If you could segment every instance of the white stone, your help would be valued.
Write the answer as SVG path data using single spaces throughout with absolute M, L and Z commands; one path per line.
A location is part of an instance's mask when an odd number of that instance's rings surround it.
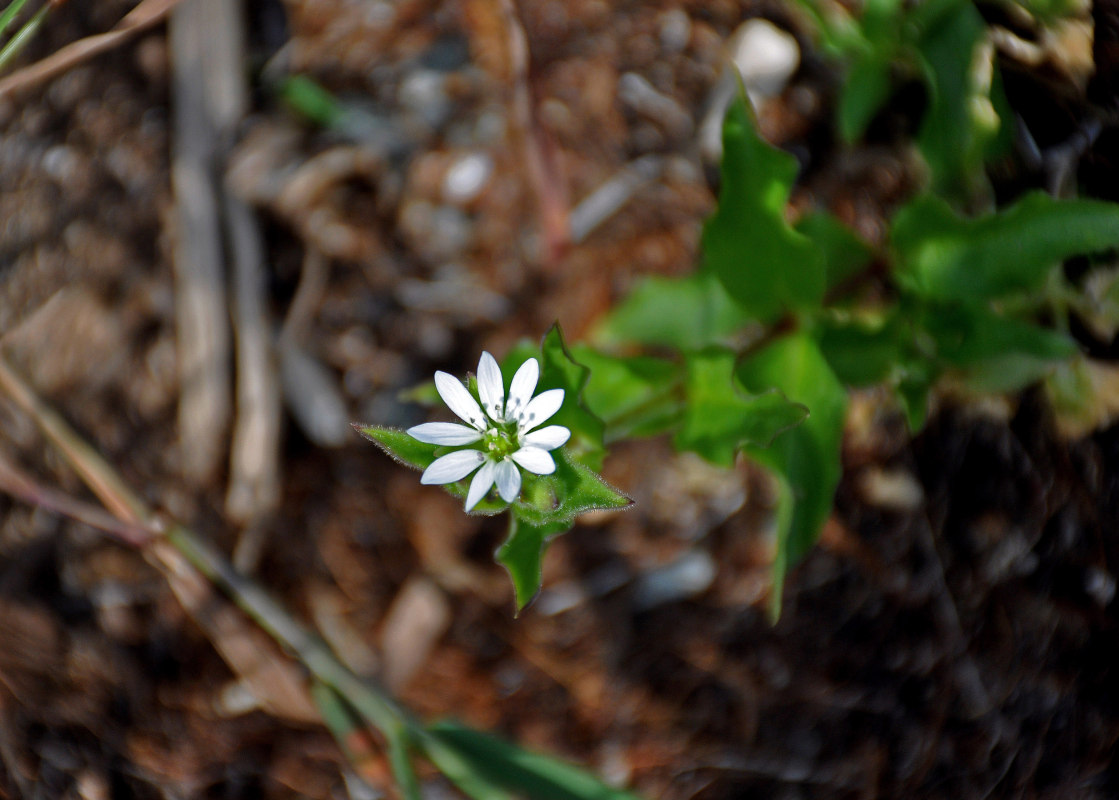
M 742 78 L 753 103 L 757 105 L 759 100 L 780 94 L 799 66 L 800 60 L 799 46 L 794 36 L 765 19 L 755 18 L 744 23 L 733 36 L 731 42 L 731 57 Z
M 459 204 L 469 203 L 479 195 L 490 179 L 494 166 L 492 158 L 486 153 L 470 153 L 456 160 L 445 173 L 442 184 L 442 194 L 448 202 Z

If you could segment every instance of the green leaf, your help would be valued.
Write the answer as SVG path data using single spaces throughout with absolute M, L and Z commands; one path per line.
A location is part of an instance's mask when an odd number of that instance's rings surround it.
M 518 613 L 531 603 L 540 590 L 542 578 L 542 560 L 550 536 L 565 532 L 572 523 L 562 520 L 535 526 L 511 513 L 509 532 L 506 540 L 495 553 L 495 559 L 505 567 L 514 585 L 516 605 Z
M 928 418 L 930 389 L 940 373 L 933 366 L 922 362 L 915 362 L 912 367 L 904 372 L 895 386 L 895 393 L 905 415 L 908 428 L 911 433 L 917 433 L 923 428 Z
M 578 515 L 593 510 L 627 508 L 632 501 L 605 482 L 597 474 L 575 459 L 564 449 L 551 451 L 556 467 L 554 474 L 540 476 L 526 473 L 520 498 L 511 505 L 509 536 L 495 554 L 496 558 L 509 572 L 514 585 L 518 612 L 526 606 L 539 590 L 541 578 L 541 561 L 549 539 L 570 529 Z
M 839 380 L 848 386 L 867 387 L 886 381 L 897 367 L 909 357 L 909 341 L 913 334 L 894 307 L 887 312 L 875 314 L 866 314 L 856 317 L 829 318 L 818 321 L 816 332 L 822 353 Z
M 834 288 L 868 268 L 875 256 L 872 247 L 849 228 L 829 213 L 822 211 L 814 211 L 801 218 L 796 225 L 797 231 L 806 236 L 823 256 L 826 274 L 826 284 L 829 289 Z
M 1057 362 L 1068 359 L 1078 352 L 1075 343 L 1066 335 L 1019 320 L 1002 316 L 981 307 L 964 304 L 954 304 L 950 306 L 936 305 L 926 310 L 924 317 L 924 330 L 935 340 L 937 357 L 948 364 L 961 370 L 966 381 L 974 390 L 986 392 L 1006 392 L 1019 390 L 1038 380 L 1053 370 Z
M 431 760 L 466 793 L 477 800 L 497 800 L 514 796 L 542 800 L 638 800 L 634 794 L 610 786 L 586 770 L 554 758 L 529 751 L 495 737 L 446 720 L 429 725 L 421 738 L 421 743 Z
M 466 795 L 474 800 L 521 800 L 520 796 L 506 786 L 500 775 L 494 775 L 485 760 L 480 764 L 475 753 L 462 753 L 454 741 L 447 741 L 425 729 L 421 729 L 416 735 L 417 744 L 424 754 L 437 768 L 446 777 Z
M 683 278 L 652 277 L 639 284 L 621 304 L 611 312 L 592 334 L 591 340 L 600 345 L 636 343 L 653 346 L 667 346 L 683 350 L 695 349 L 724 340 L 753 318 L 729 296 L 726 290 L 714 275 L 701 271 Z
M 867 48 L 867 42 L 858 22 L 841 6 L 828 0 L 794 0 L 795 5 L 803 10 L 815 25 L 820 38 L 819 45 L 821 50 L 833 57 L 840 57 Z
M 791 401 L 802 404 L 809 409 L 809 416 L 802 424 L 782 434 L 768 448 L 748 447 L 749 456 L 775 473 L 783 487 L 779 495 L 776 557 L 773 570 L 774 588 L 771 607 L 775 615 L 779 614 L 784 578 L 787 568 L 804 555 L 816 541 L 829 514 L 841 473 L 841 447 L 847 403 L 846 392 L 828 365 L 814 340 L 803 331 L 777 340 L 738 366 L 737 375 L 747 389 L 757 392 L 776 387 Z
M 781 433 L 801 423 L 809 413 L 804 406 L 791 402 L 778 391 L 772 390 L 753 395 L 747 394 L 734 376 L 735 353 L 724 349 L 710 349 L 688 355 L 686 361 L 686 403 L 682 424 L 673 441 L 677 449 L 695 452 L 715 464 L 726 467 L 732 466 L 737 452 L 747 445 L 766 447 Z
M 609 442 L 618 439 L 651 436 L 665 432 L 678 423 L 682 408 L 681 389 L 683 371 L 680 365 L 666 359 L 644 356 L 625 357 L 608 355 L 584 345 L 577 345 L 572 348 L 574 359 L 590 368 L 590 377 L 583 390 L 583 397 L 588 408 L 605 423 L 605 440 Z
M 924 68 L 931 98 L 918 135 L 918 144 L 934 178 L 934 185 L 942 192 L 967 200 L 986 187 L 982 166 L 987 145 L 998 132 L 1000 123 L 990 99 L 991 83 L 978 80 L 982 75 L 992 75 L 993 64 L 982 70 L 976 66 L 977 45 L 985 38 L 986 29 L 982 18 L 970 0 L 959 0 L 924 30 L 917 47 Z
M 785 219 L 790 190 L 798 170 L 796 159 L 763 141 L 757 132 L 745 97 L 741 92 L 728 110 L 723 129 L 722 185 L 717 210 L 705 225 L 702 239 L 704 268 L 717 276 L 730 295 L 753 317 L 765 323 L 788 311 L 818 306 L 824 293 L 824 266 L 821 254 L 806 237 L 796 232 Z
M 324 722 L 352 765 L 358 766 L 373 754 L 366 752 L 354 752 L 353 745 L 367 742 L 362 733 L 368 731 L 367 721 L 362 719 L 349 700 L 332 687 L 318 680 L 313 680 L 311 684 L 311 696 L 318 707 Z M 389 751 L 389 758 L 400 794 L 404 800 L 421 800 L 421 790 L 411 762 L 411 741 L 410 732 L 404 724 L 398 724 L 379 728 L 386 737 Z
M 1032 193 L 1000 213 L 968 221 L 954 214 L 944 201 L 927 195 L 912 201 L 896 215 L 892 230 L 892 245 L 897 254 L 899 279 L 907 289 L 925 298 L 974 302 L 1003 297 L 1013 293 L 1040 291 L 1052 269 L 1070 256 L 1097 253 L 1119 246 L 1119 204 L 1088 200 L 1056 200 L 1041 192 Z
M 844 142 L 851 144 L 861 138 L 870 122 L 889 98 L 892 90 L 892 51 L 883 52 L 876 49 L 855 60 L 841 90 L 837 112 L 837 123 L 840 135 Z
M 278 92 L 283 102 L 299 115 L 320 126 L 330 128 L 338 126 L 347 114 L 346 110 L 336 97 L 307 75 L 293 75 L 283 80 L 278 87 Z
M 604 457 L 604 422 L 587 408 L 583 399 L 583 392 L 590 375 L 590 369 L 574 360 L 566 346 L 558 324 L 554 324 L 545 336 L 541 346 L 542 358 L 542 367 L 539 391 L 555 388 L 563 388 L 566 392 L 564 405 L 548 423 L 562 425 L 572 430 L 572 439 L 566 446 L 566 450 L 593 470 L 600 470 Z
M 564 531 L 571 526 L 576 516 L 587 511 L 625 508 L 633 503 L 630 499 L 609 485 L 596 473 L 575 459 L 564 448 L 551 452 L 557 468 L 553 474 L 541 476 L 526 475 L 522 497 L 513 504 L 513 511 L 518 518 L 536 526 L 547 527 L 560 523 L 565 523 Z
M 365 438 L 371 441 L 400 463 L 415 469 L 424 470 L 437 458 L 439 446 L 420 442 L 399 429 L 376 426 L 365 426 L 354 423 L 353 427 Z

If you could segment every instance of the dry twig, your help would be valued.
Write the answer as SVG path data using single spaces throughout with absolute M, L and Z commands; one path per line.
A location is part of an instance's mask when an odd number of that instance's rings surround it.
M 157 24 L 178 4 L 181 0 L 143 0 L 110 31 L 81 39 L 62 48 L 46 58 L 17 71 L 0 81 L 0 98 L 33 88 L 93 57 L 122 44 L 135 35 Z

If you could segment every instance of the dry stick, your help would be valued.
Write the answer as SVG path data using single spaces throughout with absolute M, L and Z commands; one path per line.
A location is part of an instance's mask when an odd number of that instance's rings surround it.
M 304 347 L 312 319 L 325 291 L 329 275 L 329 264 L 326 257 L 314 243 L 306 242 L 300 279 L 278 338 L 280 369 L 284 397 L 292 414 L 310 440 L 320 447 L 337 447 L 343 445 L 351 434 L 348 411 L 340 389 L 332 373 Z
M 83 480 L 116 518 L 135 525 L 146 525 L 149 521 L 149 513 L 144 504 L 109 467 L 95 450 L 80 438 L 62 417 L 40 400 L 28 386 L 10 368 L 4 359 L 0 356 L 0 389 L 7 393 L 23 411 L 35 420 L 49 440 L 59 448 Z
M 237 414 L 234 430 L 226 508 L 228 515 L 237 522 L 248 526 L 238 542 L 234 555 L 234 563 L 243 571 L 254 571 L 259 559 L 267 529 L 265 522 L 278 508 L 280 496 L 281 388 L 274 355 L 272 328 L 266 306 L 266 283 L 264 246 L 260 230 L 250 208 L 242 201 L 226 192 L 225 197 L 234 268 L 234 329 L 236 337 Z
M 84 38 L 62 48 L 50 56 L 19 70 L 0 81 L 0 99 L 20 91 L 32 88 L 99 54 L 123 43 L 133 36 L 161 21 L 180 0 L 143 0 L 110 31 Z
M 41 485 L 0 453 L 0 490 L 29 504 L 78 521 L 103 532 L 129 546 L 139 548 L 147 545 L 153 539 L 153 533 L 148 527 L 118 519 L 102 509 Z
M 376 687 L 353 674 L 339 661 L 324 643 L 292 618 L 261 588 L 237 572 L 217 550 L 184 526 L 161 520 L 127 486 L 108 463 L 55 412 L 39 399 L 0 357 L 0 387 L 35 421 L 51 443 L 59 449 L 95 494 L 116 516 L 158 535 L 145 550 L 166 572 L 181 573 L 184 559 L 222 590 L 278 643 L 296 656 L 316 679 L 338 692 L 365 718 L 390 738 L 399 737 L 401 732 L 422 730 L 410 715 Z
M 219 212 L 219 194 L 214 173 L 221 113 L 229 104 L 209 89 L 207 78 L 210 67 L 209 42 L 214 33 L 206 30 L 207 0 L 187 0 L 174 11 L 169 26 L 172 70 L 173 120 L 172 177 L 178 216 L 174 266 L 176 309 L 176 340 L 178 351 L 180 383 L 178 422 L 184 475 L 199 484 L 211 477 L 224 453 L 231 410 L 231 392 L 229 384 L 230 338 Z
M 571 242 L 567 188 L 557 162 L 558 152 L 547 133 L 540 125 L 534 112 L 530 85 L 529 56 L 527 37 L 512 0 L 495 0 L 497 15 L 504 25 L 507 36 L 508 66 L 512 89 L 511 115 L 519 138 L 529 182 L 536 196 L 542 242 L 541 261 L 548 267 L 554 267 Z
M 252 571 L 259 560 L 268 517 L 276 511 L 280 497 L 281 392 L 273 345 L 272 323 L 267 310 L 266 256 L 263 235 L 251 208 L 222 181 L 220 189 L 233 276 L 233 314 L 236 349 L 236 384 L 237 406 L 230 460 L 230 479 L 226 502 L 227 515 L 240 524 L 248 526 L 235 549 L 234 561 L 241 570 Z M 241 0 L 199 0 L 204 15 L 190 18 L 207 37 L 207 71 L 203 75 L 221 144 L 226 143 L 249 109 L 249 89 L 243 66 L 247 62 Z M 218 152 L 217 157 L 223 166 L 225 152 Z

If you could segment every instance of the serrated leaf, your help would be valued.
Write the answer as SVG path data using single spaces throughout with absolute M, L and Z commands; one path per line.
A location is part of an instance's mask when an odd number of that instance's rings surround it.
M 745 446 L 766 447 L 781 433 L 803 422 L 809 412 L 804 406 L 791 402 L 774 389 L 750 396 L 739 383 L 734 373 L 736 354 L 726 349 L 710 349 L 687 355 L 685 384 L 686 402 L 681 426 L 674 439 L 676 449 L 695 452 L 712 463 L 726 467 L 732 466 L 739 450 Z
M 717 210 L 705 225 L 702 239 L 704 268 L 717 276 L 729 294 L 749 315 L 767 323 L 789 310 L 815 307 L 820 303 L 824 290 L 824 267 L 821 255 L 807 238 L 795 231 L 786 220 L 788 197 L 798 170 L 796 159 L 762 140 L 756 129 L 747 101 L 741 91 L 728 110 L 723 129 L 722 183 Z
M 589 368 L 590 376 L 582 392 L 588 409 L 605 422 L 605 441 L 655 435 L 665 432 L 677 423 L 682 409 L 681 387 L 683 370 L 680 364 L 664 359 L 645 356 L 624 357 L 605 354 L 584 345 L 576 345 L 571 349 L 575 359 Z
M 374 443 L 390 456 L 400 463 L 418 470 L 424 470 L 438 457 L 439 446 L 418 441 L 399 429 L 377 426 L 366 426 L 355 423 L 353 427 L 365 438 Z
M 1028 195 L 1003 212 L 967 221 L 957 216 L 943 200 L 927 195 L 914 200 L 896 215 L 890 241 L 897 254 L 898 277 L 909 290 L 928 299 L 976 302 L 1003 297 L 1013 293 L 1040 291 L 1052 269 L 1073 255 L 1098 253 L 1119 246 L 1119 204 L 1088 200 L 1057 200 L 1039 191 Z
M 749 456 L 778 475 L 785 488 L 779 500 L 776 556 L 773 571 L 774 588 L 771 607 L 775 615 L 779 613 L 785 573 L 788 567 L 804 555 L 816 541 L 829 514 L 841 473 L 841 446 L 847 403 L 846 392 L 831 370 L 814 340 L 803 331 L 775 340 L 760 352 L 740 364 L 736 373 L 747 389 L 757 392 L 776 387 L 790 400 L 805 405 L 810 414 L 803 423 L 779 436 L 768 448 L 747 447 Z
M 653 346 L 667 346 L 682 350 L 696 349 L 722 341 L 752 320 L 752 316 L 732 299 L 716 277 L 702 270 L 683 278 L 650 277 L 639 284 L 620 305 L 613 310 L 592 334 L 591 340 L 600 345 L 635 343 Z
M 610 786 L 586 770 L 558 759 L 533 752 L 492 736 L 452 722 L 438 722 L 428 726 L 421 737 L 421 743 L 431 759 L 468 794 L 477 800 L 498 800 L 512 796 L 544 800 L 639 800 L 634 794 Z

